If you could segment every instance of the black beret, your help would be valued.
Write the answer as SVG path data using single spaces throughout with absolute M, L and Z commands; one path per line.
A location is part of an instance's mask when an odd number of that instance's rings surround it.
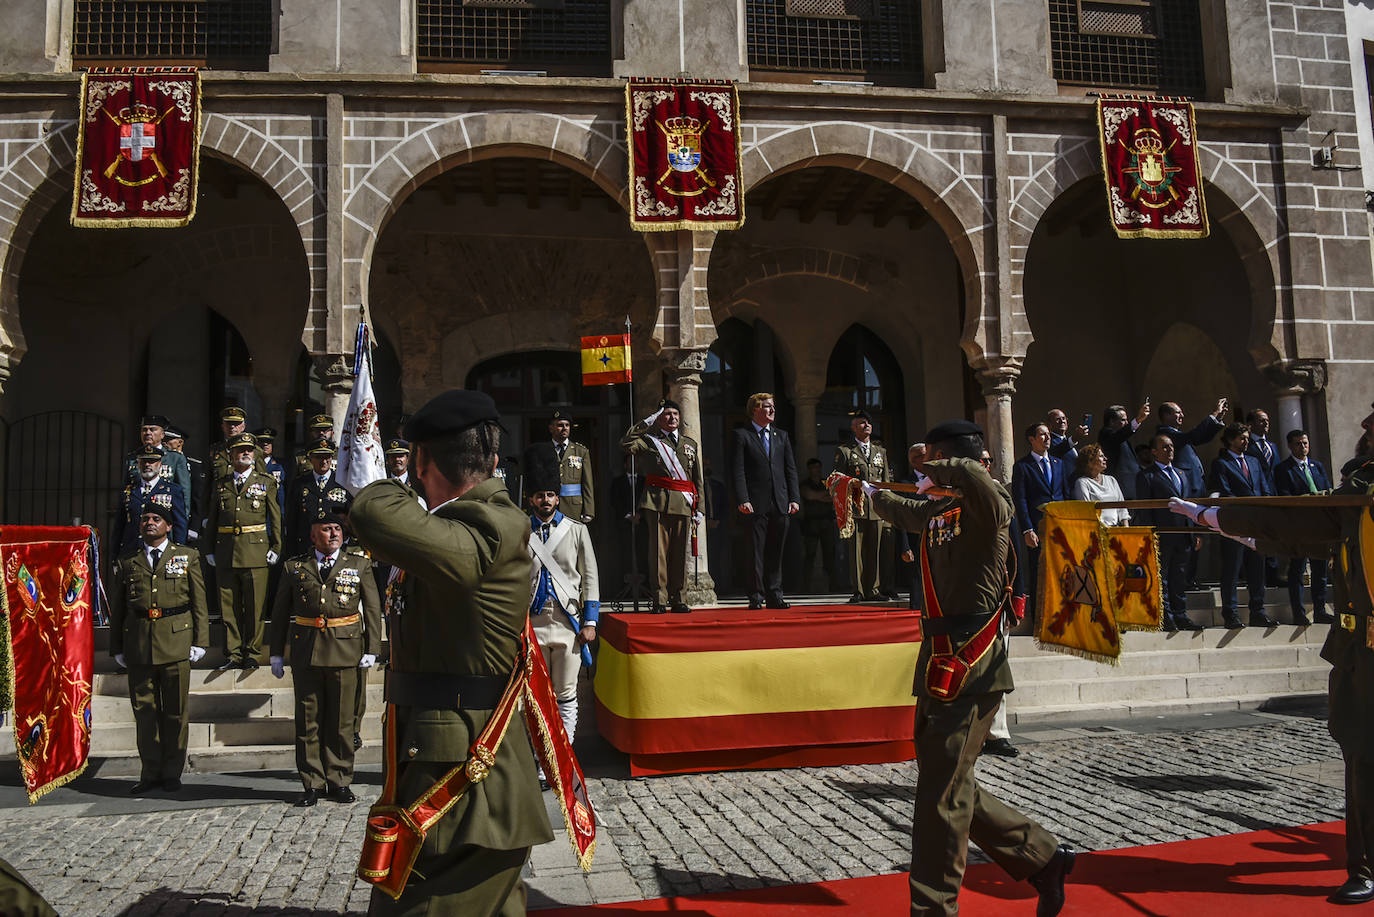
M 274 428 L 268 427 L 263 427 L 253 432 L 255 436 L 260 443 L 264 441 L 269 442 L 273 442 L 276 436 L 276 432 Z
M 410 444 L 406 440 L 398 438 L 393 438 L 387 442 L 385 450 L 385 455 L 397 455 L 408 454 L 410 450 Z
M 317 504 L 315 515 L 311 522 L 312 524 L 323 524 L 340 523 L 340 517 L 347 514 L 351 506 L 351 498 L 346 495 L 337 498 L 332 490 L 328 496 Z
M 983 436 L 984 432 L 978 424 L 965 420 L 949 420 L 941 423 L 929 430 L 925 437 L 925 441 L 928 445 L 932 445 L 962 436 L 972 435 Z
M 665 398 L 659 401 L 659 407 L 663 409 L 671 409 L 681 413 L 680 405 L 672 399 Z
M 241 432 L 230 438 L 226 445 L 227 449 L 231 451 L 244 446 L 257 447 L 257 439 L 247 432 Z
M 145 447 L 138 452 L 137 461 L 157 461 L 161 462 L 163 459 L 163 453 L 155 448 L 147 448 Z
M 863 419 L 871 422 L 872 419 L 870 414 L 865 409 L 859 409 L 850 412 L 849 415 L 851 421 L 855 419 Z
M 546 440 L 533 444 L 524 451 L 524 463 L 526 478 L 526 495 L 531 496 L 536 493 L 548 491 L 561 493 L 561 481 L 558 456 L 554 444 Z
M 153 514 L 161 518 L 170 525 L 175 525 L 171 508 L 162 505 L 150 499 L 144 502 L 140 512 L 140 522 L 143 515 Z
M 142 416 L 140 426 L 158 426 L 165 430 L 169 426 L 169 422 L 165 416 L 157 414 L 151 414 Z
M 402 432 L 403 437 L 412 442 L 422 442 L 443 436 L 460 432 L 480 423 L 489 421 L 499 422 L 500 416 L 493 399 L 487 393 L 460 389 L 455 389 L 437 395 L 410 417 Z
M 230 406 L 223 409 L 220 413 L 220 420 L 230 422 L 246 422 L 246 417 L 245 413 L 242 408 L 235 406 Z
M 574 418 L 570 412 L 560 409 L 552 412 L 549 422 L 554 423 L 560 421 L 566 421 L 571 424 L 575 424 Z

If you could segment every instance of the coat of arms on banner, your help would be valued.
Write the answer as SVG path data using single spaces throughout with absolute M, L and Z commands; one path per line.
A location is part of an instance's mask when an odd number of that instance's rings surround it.
M 627 127 L 632 228 L 643 231 L 662 231 L 682 229 L 733 229 L 743 225 L 743 190 L 740 172 L 740 138 L 737 89 L 730 82 L 668 80 L 632 81 L 627 85 Z
M 200 116 L 200 82 L 197 70 L 184 68 L 148 68 L 114 69 L 99 68 L 83 74 L 80 101 L 78 143 L 71 222 L 77 227 L 173 227 L 188 224 L 195 214 L 198 179 Z
M 1110 220 L 1120 238 L 1204 238 L 1209 233 L 1204 191 L 1198 165 L 1198 146 L 1193 107 L 1184 99 L 1104 96 L 1097 102 L 1097 115 Z

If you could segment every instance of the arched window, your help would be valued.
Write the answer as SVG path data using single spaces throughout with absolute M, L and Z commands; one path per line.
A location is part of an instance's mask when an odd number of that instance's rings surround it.
M 827 464 L 835 446 L 849 439 L 849 413 L 861 407 L 873 417 L 874 437 L 885 445 L 900 468 L 906 445 L 904 382 L 901 368 L 892 352 L 878 336 L 863 326 L 853 325 L 842 335 L 833 350 L 827 367 L 826 388 L 817 409 L 819 457 Z

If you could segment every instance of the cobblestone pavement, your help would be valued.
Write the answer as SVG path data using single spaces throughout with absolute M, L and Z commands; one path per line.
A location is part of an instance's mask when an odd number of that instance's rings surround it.
M 365 911 L 368 890 L 352 878 L 368 802 L 377 796 L 377 773 L 359 774 L 360 804 L 344 808 L 327 802 L 303 811 L 285 804 L 297 793 L 295 781 L 282 774 L 202 775 L 188 777 L 182 799 L 129 800 L 126 780 L 88 778 L 28 808 L 16 787 L 0 787 L 0 854 L 17 866 L 65 915 L 211 915 L 352 913 Z M 903 871 L 909 858 L 909 833 L 916 767 L 909 763 L 627 779 L 622 762 L 594 747 L 588 756 L 590 789 L 602 823 L 594 871 L 585 877 L 577 870 L 564 834 L 534 851 L 526 871 L 531 907 L 717 891 Z M 1210 717 L 1026 730 L 1017 734 L 1020 758 L 980 760 L 979 777 L 994 794 L 1037 818 L 1062 839 L 1085 849 L 1121 847 L 1341 819 L 1341 764 L 1323 722 L 1313 717 L 1236 713 Z

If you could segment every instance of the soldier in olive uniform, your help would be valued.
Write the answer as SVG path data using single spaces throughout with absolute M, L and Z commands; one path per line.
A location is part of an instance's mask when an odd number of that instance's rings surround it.
M 663 399 L 657 413 L 631 427 L 621 441 L 621 448 L 643 463 L 645 488 L 641 502 L 649 534 L 649 573 L 657 576 L 654 613 L 690 611 L 682 596 L 686 573 L 686 559 L 691 527 L 704 518 L 705 503 L 699 496 L 705 491 L 699 444 L 680 432 L 680 407 L 673 400 Z
M 277 562 L 281 549 L 281 519 L 274 477 L 254 469 L 255 441 L 250 434 L 240 433 L 228 442 L 232 469 L 216 482 L 209 509 L 206 539 L 213 538 L 214 552 L 206 558 L 215 567 L 221 611 L 225 625 L 227 662 L 220 669 L 256 669 L 259 664 L 269 567 Z
M 930 430 L 925 439 L 930 457 L 923 470 L 929 479 L 921 485 L 955 491 L 953 498 L 913 500 L 863 484 L 876 515 L 910 532 L 922 534 L 921 550 L 931 570 L 923 616 L 923 640 L 918 657 L 914 693 L 917 698 L 915 729 L 918 773 L 912 833 L 911 914 L 956 916 L 969 837 L 1016 880 L 1029 880 L 1040 894 L 1036 917 L 1054 917 L 1064 905 L 1064 878 L 1072 867 L 1074 854 L 1039 825 L 993 797 L 975 780 L 974 765 L 1004 694 L 1014 688 L 1007 650 L 996 629 L 1009 598 L 1008 551 L 1013 510 L 1010 495 L 978 461 L 984 445 L 981 428 L 966 421 L 951 421 Z M 949 636 L 954 652 L 991 626 L 992 639 L 983 654 L 975 658 L 953 697 L 941 698 L 930 691 L 929 671 L 936 635 Z
M 321 440 L 327 441 L 332 447 L 335 442 L 334 419 L 328 414 L 316 414 L 311 417 L 307 427 L 307 445 L 297 451 L 294 458 L 293 477 L 305 476 L 311 473 L 313 466 L 310 456 L 310 450 Z
M 24 878 L 22 874 L 4 859 L 0 857 L 0 913 L 13 917 L 57 917 L 57 912 Z
M 394 479 L 374 482 L 358 492 L 349 517 L 358 541 L 378 559 L 404 569 L 389 598 L 391 660 L 387 681 L 388 717 L 395 717 L 396 748 L 388 748 L 384 766 L 396 777 L 397 805 L 409 805 L 469 756 L 472 745 L 490 719 L 509 679 L 529 613 L 531 562 L 525 546 L 531 525 L 493 473 L 499 459 L 500 419 L 492 398 L 483 393 L 457 390 L 438 395 L 408 420 L 404 434 L 414 445 L 414 472 L 424 485 L 433 510 L 427 513 L 409 489 Z M 538 783 L 530 743 L 513 727 L 500 743 L 488 777 L 471 785 L 454 806 L 429 830 L 402 897 L 395 901 L 378 889 L 372 893 L 370 915 L 408 914 L 523 915 L 526 894 L 519 876 L 531 846 L 553 839 Z
M 125 483 L 135 485 L 140 482 L 139 456 L 151 448 L 162 456 L 162 466 L 159 470 L 160 478 L 181 489 L 184 505 L 189 505 L 192 489 L 191 476 L 186 458 L 177 451 L 172 450 L 165 444 L 169 422 L 163 415 L 148 415 L 141 418 L 140 435 L 142 446 L 126 454 Z
M 311 529 L 312 550 L 285 562 L 282 587 L 277 592 L 273 609 L 270 647 L 272 673 L 282 678 L 288 634 L 295 701 L 297 766 L 305 791 L 296 806 L 313 806 L 321 793 L 342 804 L 356 801 L 350 787 L 353 778 L 356 693 L 364 670 L 375 664 L 381 641 L 380 600 L 370 561 L 361 548 L 343 548 L 343 528 L 334 508 L 345 509 L 346 503 L 331 503 L 321 507 Z
M 854 531 L 849 541 L 850 574 L 853 591 L 849 603 L 879 600 L 889 597 L 887 558 L 891 552 L 892 530 L 877 513 L 866 496 L 862 502 L 862 510 L 854 512 Z M 852 442 L 838 446 L 833 461 L 833 470 L 854 478 L 875 482 L 888 482 L 892 480 L 892 472 L 884 448 L 872 440 L 872 424 L 870 415 L 864 409 L 851 414 Z
M 348 495 L 336 478 L 332 469 L 336 447 L 329 441 L 320 437 L 309 447 L 307 454 L 310 464 L 309 471 L 292 479 L 286 505 L 286 554 L 295 556 L 306 552 L 310 546 L 312 523 L 330 503 L 344 501 Z
M 246 415 L 242 408 L 231 406 L 223 409 L 219 415 L 224 438 L 210 446 L 210 483 L 212 488 L 230 469 L 233 463 L 230 454 L 230 442 L 237 437 L 246 433 Z M 265 456 L 254 438 L 253 445 L 253 454 L 254 470 L 266 473 Z
M 187 703 L 191 664 L 203 658 L 209 634 L 208 614 L 198 552 L 194 549 L 173 544 L 168 538 L 172 514 L 157 503 L 148 503 L 141 518 L 142 545 L 120 557 L 115 566 L 110 599 L 110 651 L 117 664 L 127 669 L 141 768 L 140 778 L 130 791 L 139 795 L 159 785 L 170 793 L 179 790 L 186 757 L 188 733 Z
M 1206 509 L 1175 498 L 1169 508 L 1226 534 L 1252 537 L 1261 553 L 1303 558 L 1335 555 L 1330 584 L 1334 597 L 1335 624 L 1331 624 L 1320 654 L 1330 663 L 1328 729 L 1342 751 L 1345 765 L 1347 881 L 1328 899 L 1341 905 L 1374 901 L 1374 731 L 1369 727 L 1374 718 L 1374 507 L 1289 507 L 1227 506 Z M 1332 494 L 1374 496 L 1374 460 L 1366 456 Z M 1373 412 L 1361 422 L 1367 436 L 1374 436 Z
M 560 511 L 565 515 L 584 524 L 590 524 L 595 515 L 594 484 L 589 450 L 585 445 L 570 441 L 570 435 L 574 422 L 568 411 L 553 411 L 548 427 L 558 457 L 561 487 L 560 496 Z

